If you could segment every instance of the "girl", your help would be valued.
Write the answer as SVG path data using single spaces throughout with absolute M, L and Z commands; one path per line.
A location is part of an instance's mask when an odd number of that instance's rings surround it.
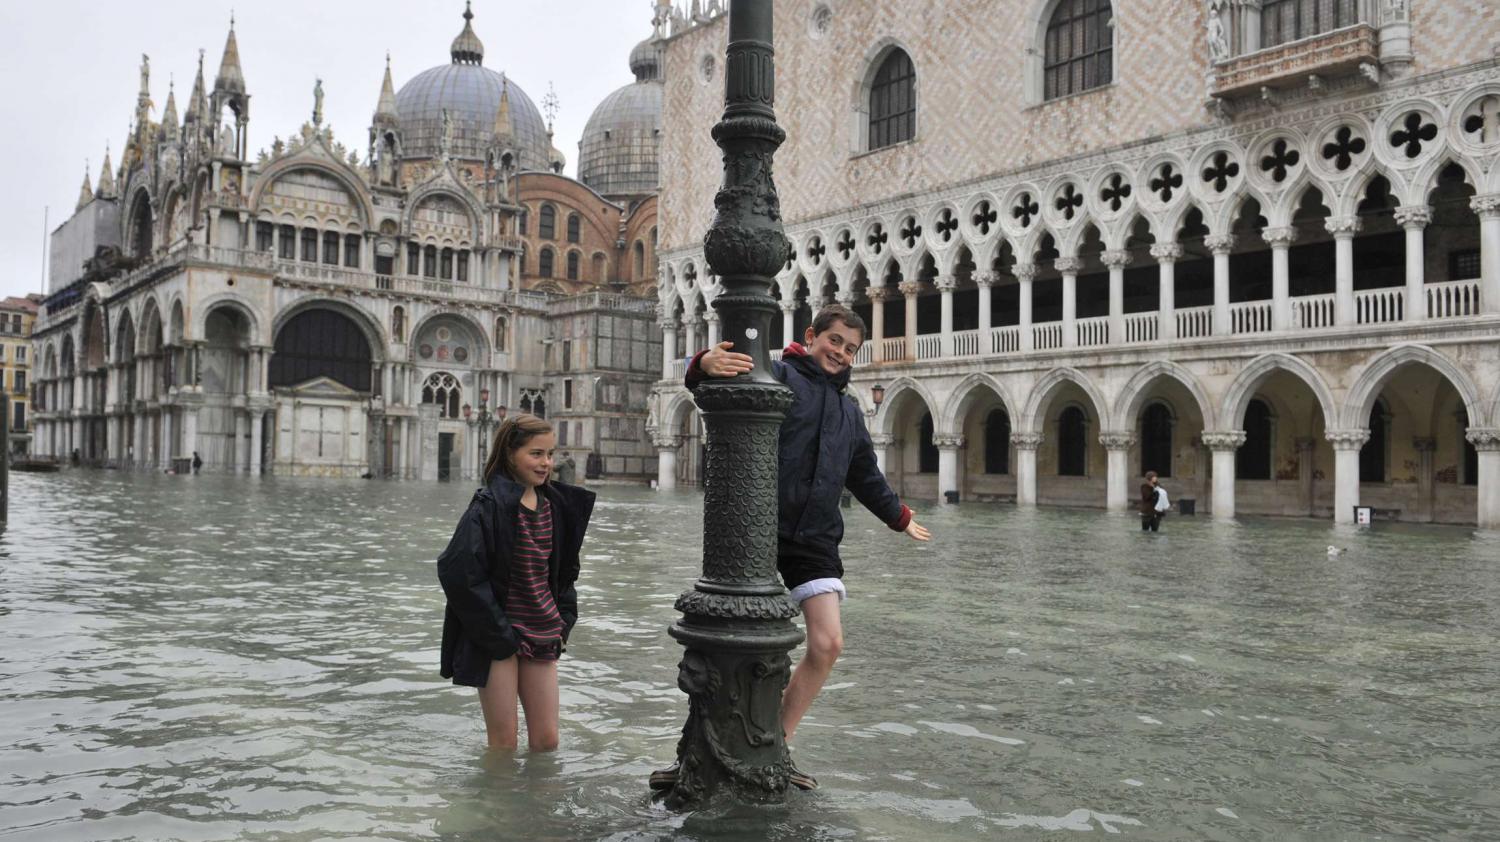
M 523 414 L 507 419 L 496 431 L 484 470 L 485 486 L 477 491 L 436 567 L 447 598 L 442 639 L 441 675 L 459 685 L 477 687 L 490 748 L 513 750 L 518 744 L 517 700 L 525 710 L 530 750 L 550 751 L 558 746 L 558 661 L 577 618 L 576 581 L 580 571 L 579 552 L 596 497 L 591 491 L 549 481 L 556 439 L 548 423 L 536 416 Z

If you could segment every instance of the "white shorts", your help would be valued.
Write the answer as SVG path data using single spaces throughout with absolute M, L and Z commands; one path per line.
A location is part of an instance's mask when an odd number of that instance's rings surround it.
M 840 579 L 834 578 L 821 578 L 808 581 L 794 588 L 790 593 L 791 600 L 798 606 L 807 599 L 818 595 L 829 593 L 838 593 L 840 603 L 847 599 L 847 593 L 844 585 Z

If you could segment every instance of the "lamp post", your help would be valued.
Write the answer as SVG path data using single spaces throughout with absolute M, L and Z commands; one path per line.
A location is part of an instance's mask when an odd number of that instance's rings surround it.
M 480 401 L 478 409 L 478 425 L 479 431 L 478 452 L 479 480 L 483 480 L 483 472 L 487 459 L 487 449 L 489 438 L 489 432 L 492 421 L 488 408 L 490 393 L 489 388 L 481 388 L 480 393 Z
M 882 404 L 885 396 L 885 388 L 882 384 L 876 383 L 871 388 L 871 394 L 876 412 Z
M 788 653 L 803 637 L 791 620 L 797 613 L 776 573 L 778 429 L 793 398 L 789 390 L 772 378 L 768 342 L 776 304 L 769 294 L 772 279 L 790 257 L 790 244 L 783 231 L 772 173 L 773 154 L 786 135 L 775 122 L 771 0 L 730 0 L 725 111 L 711 133 L 723 152 L 725 179 L 715 199 L 716 216 L 704 239 L 705 255 L 712 273 L 721 278 L 722 292 L 712 303 L 723 325 L 723 337 L 756 361 L 751 373 L 706 382 L 693 392 L 707 429 L 703 575 L 674 605 L 684 615 L 669 632 L 686 650 L 679 665 L 678 686 L 690 697 L 689 715 L 677 748 L 677 770 L 665 799 L 669 808 L 684 808 L 721 794 L 751 802 L 781 802 L 787 790 L 790 761 L 780 723 L 781 697 L 791 672 Z

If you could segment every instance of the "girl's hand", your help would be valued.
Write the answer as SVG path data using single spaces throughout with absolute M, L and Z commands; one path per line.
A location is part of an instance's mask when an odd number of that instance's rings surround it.
M 915 520 L 911 520 L 904 532 L 917 541 L 925 542 L 930 540 L 931 534 L 928 530 L 920 525 Z
M 724 341 L 705 352 L 698 364 L 706 376 L 723 378 L 732 377 L 751 371 L 754 366 L 752 358 L 748 355 L 728 351 L 735 344 L 731 341 Z

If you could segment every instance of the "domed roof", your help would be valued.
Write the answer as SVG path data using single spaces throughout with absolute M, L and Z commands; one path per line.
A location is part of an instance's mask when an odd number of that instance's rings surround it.
M 449 111 L 453 123 L 450 153 L 453 158 L 482 159 L 492 143 L 502 94 L 507 88 L 514 148 L 519 154 L 518 168 L 525 170 L 546 170 L 551 157 L 551 144 L 541 113 L 523 90 L 505 75 L 482 66 L 483 47 L 469 24 L 473 14 L 466 9 L 464 29 L 451 46 L 451 63 L 430 68 L 406 82 L 396 94 L 396 107 L 403 136 L 403 153 L 409 157 L 438 157 L 443 135 L 443 111 Z
M 611 93 L 596 108 L 586 124 L 580 143 L 579 180 L 605 197 L 638 195 L 657 191 L 658 185 L 658 151 L 664 86 L 661 78 L 659 44 L 652 38 L 635 46 L 630 57 L 631 67 L 637 77 L 636 81 Z

